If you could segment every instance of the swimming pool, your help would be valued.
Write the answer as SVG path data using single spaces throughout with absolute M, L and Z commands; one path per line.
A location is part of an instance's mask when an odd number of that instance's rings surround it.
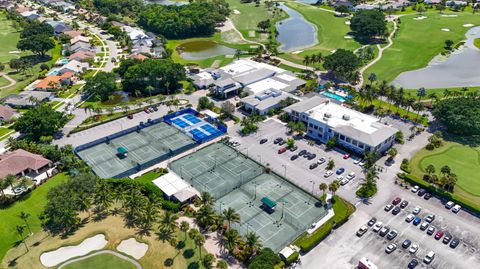
M 337 94 L 336 94 L 329 92 L 324 92 L 321 94 L 327 97 L 341 102 L 345 102 L 346 100 L 351 99 L 351 96 L 348 96 L 344 97 Z

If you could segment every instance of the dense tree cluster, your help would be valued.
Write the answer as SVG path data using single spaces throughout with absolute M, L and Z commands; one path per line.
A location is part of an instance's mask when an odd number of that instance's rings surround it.
M 382 38 L 386 36 L 388 32 L 387 29 L 387 24 L 383 12 L 379 10 L 361 10 L 356 12 L 352 18 L 350 26 L 352 30 L 358 39 L 362 40 L 367 41 L 377 38 Z
M 280 257 L 271 250 L 272 249 L 266 248 L 262 248 L 258 253 L 251 261 L 248 266 L 248 269 L 268 269 L 273 268 L 281 261 Z
M 107 16 L 112 14 L 133 15 L 137 14 L 141 10 L 143 6 L 143 0 L 120 0 L 122 1 L 116 0 L 93 0 L 93 4 L 96 9 L 102 14 Z
M 325 57 L 323 65 L 326 69 L 330 71 L 339 78 L 345 79 L 351 81 L 356 81 L 356 70 L 360 67 L 361 63 L 360 59 L 351 51 L 343 49 L 338 49 L 332 54 Z
M 29 110 L 22 115 L 18 119 L 13 126 L 15 130 L 25 135 L 27 139 L 34 141 L 39 141 L 46 137 L 50 137 L 67 123 L 68 119 L 63 113 L 56 111 L 47 105 L 40 105 Z
M 185 70 L 181 64 L 177 64 L 170 60 L 148 59 L 143 61 L 129 61 L 124 65 L 120 66 L 118 73 L 123 75 L 122 85 L 124 91 L 135 93 L 139 92 L 143 95 L 149 95 L 161 93 L 162 94 L 168 94 L 179 88 L 179 81 L 185 80 L 186 78 Z
M 446 127 L 449 132 L 464 135 L 480 135 L 480 101 L 478 98 L 460 97 L 455 98 L 448 98 L 440 101 L 433 107 L 432 113 L 436 120 Z
M 17 42 L 17 48 L 23 51 L 29 50 L 38 55 L 43 56 L 45 55 L 47 51 L 55 47 L 55 43 L 51 37 L 53 36 L 53 28 L 48 24 L 35 21 L 26 25 L 20 35 L 21 39 Z
M 155 33 L 160 34 L 167 38 L 186 38 L 190 37 L 210 35 L 214 33 L 217 24 L 223 22 L 229 13 L 228 4 L 223 0 L 206 1 L 196 2 L 188 5 L 178 6 L 174 5 L 166 6 L 155 4 L 149 5 L 143 9 L 139 16 L 139 24 L 146 29 Z
M 84 89 L 87 95 L 91 95 L 95 97 L 95 99 L 103 101 L 108 100 L 109 96 L 115 92 L 117 88 L 116 83 L 116 77 L 114 73 L 99 72 L 96 76 L 91 77 L 87 79 Z

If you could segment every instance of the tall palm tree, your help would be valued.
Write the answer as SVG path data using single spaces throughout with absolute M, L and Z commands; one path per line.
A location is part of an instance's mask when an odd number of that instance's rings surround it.
M 161 227 L 157 233 L 158 239 L 165 243 L 166 241 L 169 242 L 174 238 L 174 231 L 172 230 Z
M 176 226 L 176 220 L 178 219 L 178 215 L 175 214 L 169 211 L 166 211 L 162 217 L 160 219 L 160 226 L 163 228 L 173 230 L 171 231 L 175 230 Z
M 319 189 L 323 192 L 323 196 L 325 196 L 325 192 L 327 191 L 328 187 L 329 186 L 325 183 L 323 182 L 319 184 Z
M 24 228 L 26 228 L 22 225 L 17 225 L 16 228 L 16 230 L 20 237 L 22 242 L 23 242 L 27 250 L 27 252 L 29 251 L 28 247 L 25 241 L 24 234 L 23 236 L 24 232 Z
M 426 96 L 426 89 L 423 87 L 422 87 L 418 89 L 416 94 L 418 98 L 418 102 L 420 102 L 423 97 Z
M 158 219 L 159 213 L 157 203 L 158 205 L 157 201 L 154 201 L 148 200 L 142 209 L 141 226 L 142 226 L 144 230 L 150 230 L 154 222 Z
M 215 201 L 211 194 L 207 192 L 203 192 L 201 195 L 201 205 L 208 205 L 212 206 L 213 205 Z M 245 118 L 247 118 L 246 116 Z
M 222 240 L 225 247 L 227 249 L 231 252 L 232 252 L 239 243 L 241 239 L 241 238 L 237 230 L 233 229 L 228 229 L 223 235 Z
M 199 250 L 200 257 L 201 259 L 201 248 L 205 242 L 205 237 L 200 233 L 198 229 L 194 228 L 192 229 L 191 229 L 189 233 L 188 232 L 190 238 L 194 241 L 195 245 L 197 246 Z
M 199 224 L 205 227 L 208 226 L 213 223 L 215 215 L 215 211 L 213 209 L 210 205 L 205 205 L 201 207 L 200 208 L 196 213 L 196 218 Z
M 231 227 L 231 223 L 239 223 L 240 221 L 240 216 L 233 208 L 229 207 L 222 212 L 224 218 L 228 223 L 229 230 Z
M 340 186 L 338 181 L 336 180 L 334 180 L 334 181 L 330 183 L 328 187 L 329 191 L 333 192 L 332 193 L 332 196 L 335 196 L 336 191 L 339 189 L 339 185 Z
M 113 201 L 113 197 L 112 192 L 109 186 L 105 181 L 101 180 L 99 180 L 96 185 L 96 189 L 93 200 L 93 204 L 94 204 L 102 211 L 108 208 L 112 205 Z
M 15 177 L 12 175 L 7 175 L 4 180 L 6 186 L 10 186 L 12 191 L 12 193 L 14 188 L 13 184 L 15 180 Z M 15 192 L 14 195 L 16 196 Z
M 443 92 L 444 98 L 448 98 L 451 97 L 452 93 L 449 89 L 445 89 Z
M 374 73 L 370 73 L 368 77 L 369 82 L 370 80 L 370 85 L 372 85 L 374 81 L 378 80 L 377 79 L 377 75 Z
M 30 236 L 32 233 L 31 229 L 29 225 L 28 220 L 30 216 L 30 214 L 28 213 L 23 212 L 25 211 L 21 211 L 19 215 L 17 216 L 24 221 L 25 225 L 29 231 Z
M 187 237 L 187 232 L 189 231 L 190 227 L 188 222 L 186 221 L 182 221 L 180 224 L 180 231 L 184 232 L 185 239 L 183 240 L 186 241 Z
M 262 248 L 262 243 L 261 245 L 260 237 L 255 233 L 250 231 L 250 232 L 247 233 L 245 237 L 246 241 L 246 245 L 250 252 L 250 256 L 251 255 L 255 253 L 260 249 Z

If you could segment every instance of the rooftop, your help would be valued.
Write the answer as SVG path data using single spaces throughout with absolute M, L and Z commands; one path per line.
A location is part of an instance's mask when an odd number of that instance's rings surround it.
M 17 150 L 0 155 L 0 178 L 6 177 L 8 175 L 16 175 L 28 169 L 34 170 L 38 170 L 51 163 L 51 161 L 47 159 L 40 155 L 34 154 L 21 149 L 17 149 Z
M 16 112 L 17 111 L 9 106 L 4 105 L 0 105 L 0 118 L 4 120 L 10 120 L 15 114 Z

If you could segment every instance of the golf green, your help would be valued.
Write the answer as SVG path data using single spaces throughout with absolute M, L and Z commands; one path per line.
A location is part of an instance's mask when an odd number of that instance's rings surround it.
M 103 253 L 88 258 L 84 260 L 77 261 L 62 267 L 62 269 L 108 269 L 112 268 L 119 269 L 135 269 L 136 267 L 130 262 L 126 260 L 120 258 L 112 254 L 107 253 Z
M 0 62 L 6 63 L 11 59 L 19 57 L 17 55 L 9 52 L 18 51 L 16 47 L 17 43 L 19 39 L 19 32 L 13 27 L 13 22 L 7 19 L 5 12 L 0 12 Z
M 454 143 L 450 143 L 445 145 L 446 149 L 426 156 L 419 160 L 420 169 L 424 171 L 427 166 L 431 164 L 435 166 L 436 170 L 436 174 L 440 174 L 440 170 L 442 166 L 447 165 L 452 169 L 450 170 L 458 176 L 457 186 L 467 192 L 475 196 L 480 196 L 480 159 L 479 161 L 480 154 L 479 149 L 473 148 L 469 146 Z

